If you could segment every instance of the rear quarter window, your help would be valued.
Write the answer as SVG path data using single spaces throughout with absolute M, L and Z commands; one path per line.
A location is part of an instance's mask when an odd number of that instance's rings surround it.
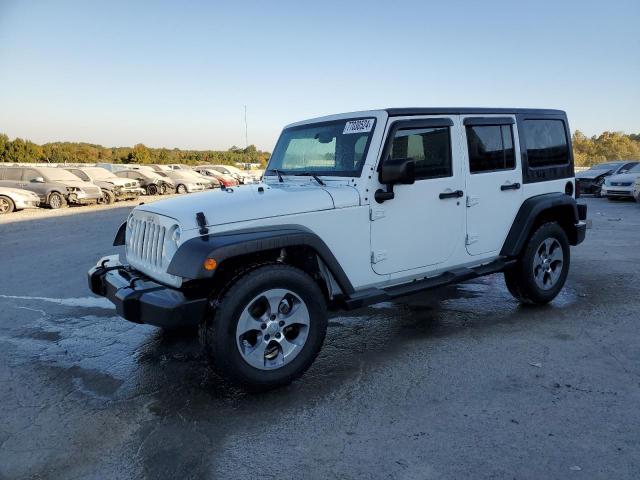
M 557 119 L 528 119 L 524 121 L 524 134 L 526 145 L 529 166 L 534 168 L 539 167 L 545 167 L 563 165 L 568 165 L 570 160 L 567 135 L 564 121 Z

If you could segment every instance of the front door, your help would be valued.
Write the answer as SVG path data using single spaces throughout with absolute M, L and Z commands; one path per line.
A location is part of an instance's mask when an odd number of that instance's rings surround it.
M 466 247 L 469 255 L 479 255 L 499 252 L 521 204 L 522 194 L 521 184 L 522 180 L 521 165 L 514 117 L 469 117 L 463 117 L 464 134 L 468 156 L 467 174 L 466 217 L 467 230 Z
M 447 261 L 453 254 L 457 241 L 464 232 L 464 175 L 461 167 L 459 123 L 459 116 L 417 117 L 394 118 L 387 128 L 388 137 L 382 155 L 392 159 L 412 158 L 416 165 L 416 182 L 410 185 L 394 185 L 394 198 L 380 204 L 373 202 L 371 206 L 371 259 L 373 271 L 379 274 L 389 274 L 416 269 L 428 271 Z

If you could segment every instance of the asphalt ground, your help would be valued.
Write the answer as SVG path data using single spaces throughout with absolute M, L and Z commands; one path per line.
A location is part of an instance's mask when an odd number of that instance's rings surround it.
M 109 302 L 89 294 L 85 273 L 99 257 L 118 250 L 110 245 L 130 206 L 91 210 L 80 214 L 2 221 L 0 234 L 0 478 L 110 478 L 256 478 L 541 479 L 640 479 L 640 204 L 586 198 L 593 225 L 584 244 L 572 250 L 571 270 L 565 290 L 551 305 L 541 308 L 520 307 L 509 295 L 500 274 L 331 318 L 326 344 L 309 372 L 290 386 L 264 395 L 250 395 L 231 388 L 211 371 L 194 336 L 170 334 L 119 319 Z

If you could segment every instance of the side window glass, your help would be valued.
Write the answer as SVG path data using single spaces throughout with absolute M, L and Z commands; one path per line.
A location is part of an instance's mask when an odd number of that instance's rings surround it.
M 528 161 L 530 167 L 542 167 L 560 165 L 567 165 L 569 162 L 569 154 L 567 138 L 563 120 L 524 120 L 524 134 L 526 142 Z
M 77 176 L 84 181 L 90 181 L 89 177 L 82 171 L 80 170 L 74 170 L 70 173 L 72 173 Z
M 4 171 L 4 180 L 13 181 L 21 181 L 22 179 L 22 171 L 24 170 L 17 168 L 9 168 Z
M 492 125 L 486 126 L 467 126 L 466 130 L 470 169 L 471 174 L 478 173 L 502 170 L 515 169 L 515 156 L 512 129 L 511 125 Z
M 405 158 L 414 160 L 415 166 L 416 180 L 446 177 L 452 176 L 452 165 L 450 131 L 450 127 L 436 127 L 432 128 L 401 129 L 396 132 L 392 146 L 391 159 L 401 159 Z
M 26 169 L 24 172 L 23 176 L 23 180 L 27 182 L 31 182 L 34 179 L 42 176 L 36 171 L 32 169 Z

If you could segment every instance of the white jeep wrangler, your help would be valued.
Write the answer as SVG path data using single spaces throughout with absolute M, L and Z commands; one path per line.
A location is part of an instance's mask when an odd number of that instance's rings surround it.
M 510 292 L 523 303 L 544 304 L 554 299 L 564 285 L 569 269 L 570 247 L 583 241 L 586 230 L 586 206 L 576 204 L 572 150 L 566 113 L 555 110 L 449 108 L 407 108 L 341 114 L 292 124 L 283 129 L 261 183 L 191 195 L 135 207 L 116 235 L 115 245 L 126 246 L 126 262 L 120 263 L 117 255 L 103 258 L 89 273 L 90 290 L 113 301 L 120 315 L 131 321 L 164 327 L 199 326 L 201 339 L 216 368 L 228 379 L 249 389 L 266 389 L 291 382 L 310 366 L 322 346 L 327 326 L 327 309 L 350 309 L 501 271 Z

